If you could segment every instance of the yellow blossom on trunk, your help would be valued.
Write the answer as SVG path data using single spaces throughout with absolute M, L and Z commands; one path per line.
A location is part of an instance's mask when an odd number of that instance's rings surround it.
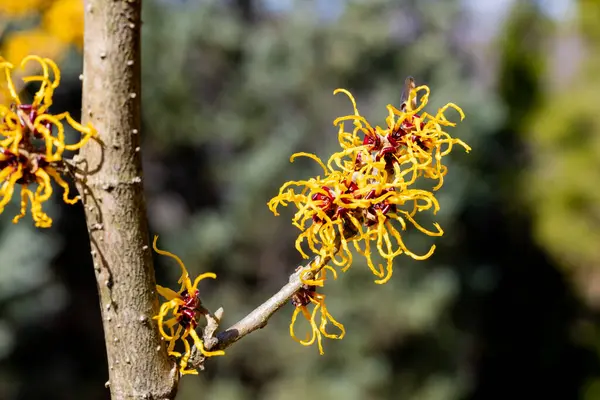
M 0 103 L 0 214 L 12 198 L 16 185 L 21 187 L 21 202 L 20 213 L 12 219 L 15 224 L 25 215 L 29 204 L 35 225 L 39 227 L 50 227 L 53 220 L 42 211 L 42 204 L 50 198 L 53 192 L 52 179 L 63 189 L 63 200 L 70 205 L 78 201 L 79 197 L 69 198 L 69 185 L 61 176 L 67 172 L 67 166 L 63 159 L 64 152 L 78 150 L 92 137 L 96 136 L 96 131 L 91 124 L 84 126 L 73 120 L 69 113 L 54 114 L 50 113 L 54 91 L 60 83 L 60 71 L 57 65 L 50 59 L 37 56 L 26 56 L 20 65 L 24 70 L 30 63 L 39 64 L 41 75 L 26 75 L 22 78 L 23 84 L 36 83 L 40 86 L 31 103 L 24 103 L 19 96 L 13 77 L 14 65 L 0 58 L 0 73 L 3 73 L 10 104 Z M 74 145 L 65 143 L 65 122 L 83 135 Z
M 181 268 L 181 276 L 178 281 L 181 285 L 180 291 L 176 292 L 171 289 L 157 285 L 157 292 L 167 300 L 161 304 L 158 315 L 153 318 L 157 320 L 160 334 L 168 342 L 168 354 L 179 359 L 179 370 L 182 375 L 198 373 L 196 369 L 186 368 L 191 354 L 190 338 L 202 354 L 206 357 L 217 356 L 226 354 L 222 350 L 212 351 L 206 351 L 201 339 L 196 332 L 199 316 L 206 312 L 201 303 L 197 287 L 200 281 L 207 278 L 216 279 L 216 275 L 212 273 L 205 273 L 200 275 L 192 282 L 185 266 L 181 259 L 172 253 L 157 249 L 158 236 L 154 236 L 153 249 L 159 254 L 173 258 Z M 175 351 L 176 341 L 182 341 L 184 348 L 184 353 Z

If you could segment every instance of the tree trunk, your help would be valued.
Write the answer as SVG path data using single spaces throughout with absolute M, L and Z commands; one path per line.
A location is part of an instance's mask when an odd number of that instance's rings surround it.
M 157 314 L 158 306 L 143 191 L 140 149 L 140 48 L 141 0 L 85 0 L 85 27 L 82 119 L 86 122 L 91 122 L 98 131 L 98 141 L 92 141 L 81 150 L 80 158 L 84 163 L 81 168 L 89 171 L 84 182 L 77 184 L 83 196 L 100 299 L 108 358 L 110 392 L 113 399 L 174 399 L 178 376 L 175 365 L 168 357 L 152 316 Z

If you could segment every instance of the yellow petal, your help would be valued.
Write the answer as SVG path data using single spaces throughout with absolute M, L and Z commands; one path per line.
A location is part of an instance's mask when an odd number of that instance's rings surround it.
M 156 285 L 158 293 L 169 301 L 180 297 L 178 293 L 169 288 L 163 287 L 159 285 Z

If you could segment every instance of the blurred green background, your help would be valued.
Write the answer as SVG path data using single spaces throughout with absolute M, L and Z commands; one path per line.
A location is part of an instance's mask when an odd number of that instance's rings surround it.
M 295 343 L 287 334 L 292 305 L 275 316 L 267 327 L 230 348 L 226 357 L 210 360 L 206 372 L 183 379 L 178 398 L 231 400 L 354 399 L 462 400 L 520 398 L 600 399 L 600 83 L 600 0 L 196 0 L 145 0 L 143 34 L 143 154 L 151 231 L 161 235 L 161 246 L 181 256 L 192 274 L 214 270 L 219 280 L 202 282 L 202 298 L 209 308 L 225 307 L 225 324 L 231 324 L 278 289 L 301 260 L 293 245 L 297 232 L 290 222 L 292 209 L 275 218 L 265 206 L 283 182 L 320 172 L 308 161 L 287 162 L 294 151 L 309 151 L 325 157 L 335 148 L 337 132 L 331 120 L 352 110 L 346 98 L 331 95 L 337 86 L 352 90 L 362 111 L 373 123 L 384 124 L 386 103 L 399 103 L 402 80 L 409 74 L 432 88 L 430 111 L 450 100 L 462 106 L 468 118 L 451 132 L 473 146 L 469 156 L 458 150 L 449 157 L 449 174 L 439 196 L 444 237 L 434 240 L 439 249 L 429 261 L 415 262 L 406 257 L 397 258 L 393 279 L 385 286 L 376 286 L 366 266 L 357 261 L 350 272 L 326 288 L 329 310 L 349 331 L 343 341 L 325 341 L 325 356 Z M 0 217 L 0 399 L 108 399 L 107 372 L 100 315 L 82 208 L 55 202 L 49 212 L 56 222 L 50 230 L 36 230 L 27 219 L 15 226 L 10 223 L 15 205 Z M 79 0 L 2 0 L 0 4 L 0 54 L 13 61 L 32 51 L 58 59 L 65 76 L 56 98 L 54 109 L 80 115 L 81 4 Z M 174 284 L 179 269 L 167 259 L 157 258 L 157 279 L 163 284 Z M 427 249 L 434 239 L 416 235 L 407 239 L 414 249 Z

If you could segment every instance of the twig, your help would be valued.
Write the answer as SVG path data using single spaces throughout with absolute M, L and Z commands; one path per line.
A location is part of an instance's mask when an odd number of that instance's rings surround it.
M 214 334 L 218 328 L 223 311 L 221 308 L 213 315 L 209 313 L 205 314 L 207 318 L 207 325 L 204 329 L 203 338 L 205 348 L 210 351 L 225 349 L 249 334 L 266 326 L 270 318 L 288 302 L 292 297 L 296 293 L 300 290 L 303 285 L 301 277 L 304 273 L 306 279 L 311 279 L 331 260 L 332 256 L 326 256 L 321 260 L 321 256 L 316 256 L 308 264 L 291 275 L 287 284 L 282 287 L 279 291 L 232 326 L 225 330 L 215 335 Z M 190 361 L 190 365 L 196 368 L 204 369 L 204 364 L 205 358 L 195 348 Z M 340 245 L 340 240 L 338 236 L 335 243 L 336 253 L 339 249 Z M 315 269 L 314 265 L 319 265 Z

